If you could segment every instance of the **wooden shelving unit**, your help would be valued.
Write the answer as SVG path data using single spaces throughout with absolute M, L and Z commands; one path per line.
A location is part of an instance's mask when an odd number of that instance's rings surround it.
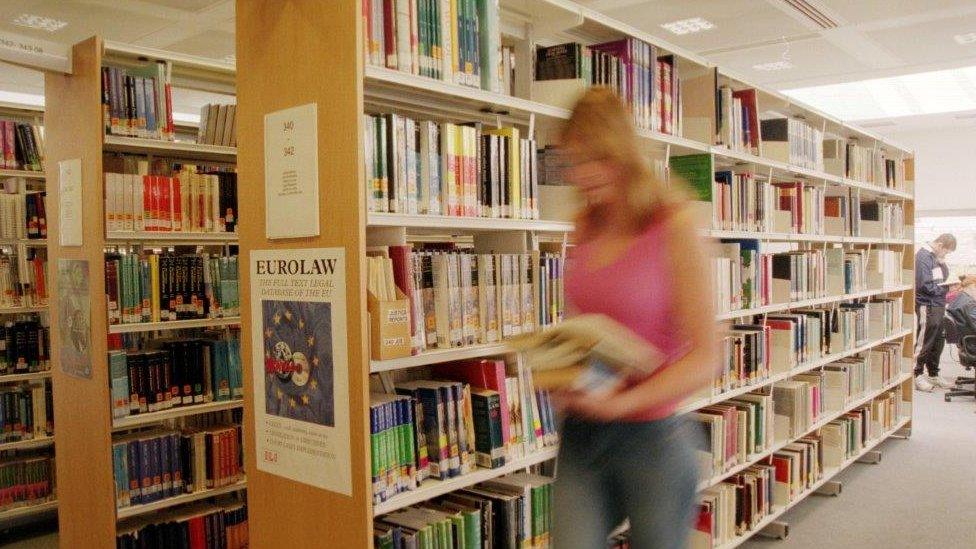
M 59 452 L 57 466 L 60 513 L 60 541 L 64 546 L 91 547 L 113 547 L 120 527 L 118 521 L 217 496 L 245 491 L 244 481 L 221 488 L 183 495 L 151 504 L 116 510 L 112 449 L 113 433 L 163 424 L 180 426 L 189 416 L 242 408 L 242 400 L 220 401 L 112 419 L 107 351 L 109 335 L 166 332 L 182 329 L 227 327 L 241 324 L 238 317 L 151 323 L 108 325 L 105 284 L 105 250 L 167 246 L 223 248 L 236 245 L 236 233 L 106 232 L 105 215 L 103 153 L 111 152 L 224 166 L 236 163 L 236 148 L 106 135 L 103 123 L 101 97 L 101 69 L 102 65 L 130 66 L 161 60 L 171 63 L 174 86 L 233 94 L 233 66 L 150 49 L 114 44 L 94 37 L 74 46 L 72 75 L 47 74 L 45 85 L 48 123 L 47 179 L 57 180 L 59 161 L 81 159 L 81 201 L 83 237 L 82 246 L 64 246 L 55 238 L 47 242 L 52 266 L 64 259 L 87 261 L 90 299 L 90 338 L 91 376 L 86 378 L 67 374 L 60 367 L 58 353 L 54 353 L 53 375 L 58 389 L 54 392 L 55 410 L 59 428 L 55 436 Z M 60 189 L 55 186 L 49 192 L 48 215 L 51 234 L 58 234 Z M 61 346 L 59 327 L 63 320 L 56 314 L 52 316 L 52 349 Z M 59 295 L 58 277 L 52 277 L 51 295 Z
M 53 500 L 55 493 L 50 501 L 46 500 L 40 502 L 0 511 L 0 527 L 48 516 L 57 510 L 57 502 Z M 0 443 L 0 457 L 10 455 L 8 452 L 34 452 L 54 455 L 54 436 L 35 436 L 31 439 L 4 443 Z M 42 126 L 44 122 L 44 107 L 7 104 L 0 105 L 0 118 Z M 0 169 L 0 179 L 11 178 L 27 179 L 27 193 L 31 194 L 46 189 L 46 173 L 42 171 L 11 169 Z M 45 305 L 28 305 L 30 306 L 0 307 L 0 322 L 17 319 L 28 315 L 39 318 L 44 323 L 49 307 Z M 52 386 L 52 371 L 43 371 L 15 374 L 0 375 L 0 389 L 8 385 L 39 381 Z M 11 238 L 0 239 L 0 248 L 19 250 L 34 249 L 43 254 L 47 243 L 47 239 Z M 26 225 L 26 218 L 21 221 Z M 45 161 L 45 169 L 49 165 Z
M 299 546 L 324 542 L 340 546 L 370 546 L 373 517 L 555 457 L 556 449 L 550 448 L 495 470 L 482 470 L 444 482 L 431 482 L 377 505 L 370 503 L 367 390 L 371 375 L 374 379 L 452 361 L 507 353 L 505 342 L 426 352 L 394 360 L 370 360 L 366 338 L 366 309 L 362 259 L 368 246 L 406 243 L 419 235 L 462 236 L 487 240 L 510 251 L 537 250 L 541 238 L 560 240 L 574 228 L 566 221 L 501 219 L 376 213 L 367 211 L 363 180 L 362 112 L 395 112 L 463 122 L 476 121 L 534 128 L 537 136 L 547 136 L 571 115 L 565 105 L 551 105 L 532 97 L 528 73 L 515 83 L 515 97 L 365 64 L 362 58 L 361 15 L 352 5 L 295 2 L 290 11 L 275 15 L 276 27 L 266 27 L 272 8 L 246 3 L 238 4 L 238 86 L 244 99 L 240 104 L 241 144 L 238 152 L 243 194 L 263 195 L 263 114 L 295 105 L 318 102 L 319 192 L 329 197 L 319 211 L 324 228 L 321 236 L 280 241 L 268 240 L 260 223 L 244 227 L 240 235 L 242 255 L 254 250 L 343 246 L 350 261 L 346 270 L 353 492 L 349 498 L 255 470 L 259 456 L 248 452 L 252 539 L 257 546 L 275 543 Z M 739 87 L 754 87 L 697 56 L 569 0 L 501 0 L 502 33 L 515 47 L 518 68 L 530 67 L 535 43 L 594 42 L 632 35 L 678 57 L 683 97 L 699 101 L 695 107 L 685 100 L 685 134 L 673 136 L 646 130 L 638 132 L 651 157 L 665 160 L 684 154 L 708 154 L 716 168 L 754 171 L 781 181 L 803 181 L 904 204 L 906 220 L 913 218 L 912 190 L 889 188 L 756 155 L 736 152 L 715 144 L 715 94 L 719 79 L 734 80 Z M 703 235 L 715 239 L 750 239 L 799 247 L 838 245 L 854 248 L 879 247 L 905 251 L 903 269 L 912 269 L 912 233 L 899 238 L 709 230 Z M 769 378 L 685 404 L 680 411 L 687 412 L 746 393 L 890 342 L 903 341 L 905 357 L 911 354 L 911 329 L 908 325 L 879 340 L 811 361 Z M 886 147 L 907 164 L 911 164 L 911 152 L 774 92 L 759 90 L 787 116 L 806 115 L 831 135 Z M 903 296 L 906 319 L 914 313 L 912 286 L 903 285 L 722 313 L 717 322 L 808 307 L 831 306 L 841 302 L 890 295 Z M 320 510 L 319 523 L 335 526 L 328 528 L 279 513 L 278 502 L 287 497 L 295 506 Z M 251 219 L 264 219 L 264 202 L 259 199 L 241 204 L 242 214 Z M 248 441 L 255 438 L 251 388 L 247 388 L 245 408 Z M 250 325 L 248 278 L 242 271 L 242 324 Z M 911 401 L 910 378 L 902 374 L 884 389 L 898 389 Z M 329 56 L 330 75 L 323 77 L 316 58 Z M 854 408 L 884 392 L 876 391 L 848 404 Z M 245 336 L 243 354 L 249 357 L 255 344 Z M 725 472 L 706 482 L 719 482 L 732 472 Z M 767 457 L 773 450 L 749 459 Z M 826 417 L 810 428 L 820 428 Z M 898 427 L 911 425 L 908 417 Z M 326 114 L 320 105 L 331 105 Z

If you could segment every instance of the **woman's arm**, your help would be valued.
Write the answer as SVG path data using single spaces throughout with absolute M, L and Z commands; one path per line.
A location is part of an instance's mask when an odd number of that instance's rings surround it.
M 704 386 L 712 382 L 719 368 L 713 294 L 715 287 L 706 258 L 705 245 L 692 218 L 691 208 L 685 207 L 668 222 L 667 245 L 674 291 L 672 297 L 674 321 L 678 335 L 689 350 L 684 356 L 651 378 L 602 402 L 587 401 L 580 399 L 573 403 L 574 412 L 598 419 L 611 420 L 628 416 L 645 409 L 683 400 Z

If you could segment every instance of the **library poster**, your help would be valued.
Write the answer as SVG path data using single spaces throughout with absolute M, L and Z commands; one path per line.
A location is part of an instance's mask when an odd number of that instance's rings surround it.
M 343 248 L 320 248 L 316 249 L 254 250 L 250 256 L 252 330 L 254 395 L 258 468 L 263 471 L 346 495 L 351 495 L 351 471 L 346 317 L 345 252 Z
M 89 285 L 89 264 L 87 260 L 62 259 L 58 261 L 58 309 L 60 317 L 59 328 L 60 344 L 59 349 L 61 368 L 64 373 L 77 377 L 91 379 L 91 319 Z

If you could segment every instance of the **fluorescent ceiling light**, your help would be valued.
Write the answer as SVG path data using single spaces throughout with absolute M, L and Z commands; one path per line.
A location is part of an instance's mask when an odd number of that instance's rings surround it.
M 43 30 L 54 33 L 64 27 L 69 23 L 59 20 L 42 16 L 24 13 L 12 20 L 15 25 L 39 30 Z
M 972 33 L 968 33 L 955 35 L 954 39 L 958 44 L 962 45 L 966 45 L 976 43 L 976 32 Z
M 823 86 L 817 86 L 783 91 L 789 96 L 818 108 L 844 120 L 857 120 L 896 117 L 976 110 L 976 66 L 927 72 Z
M 695 17 L 676 21 L 659 25 L 663 28 L 677 35 L 681 35 L 709 30 L 715 28 L 714 24 L 700 17 Z
M 753 69 L 761 71 L 771 71 L 788 70 L 793 68 L 793 66 L 789 61 L 781 60 L 782 61 L 771 62 L 753 65 Z

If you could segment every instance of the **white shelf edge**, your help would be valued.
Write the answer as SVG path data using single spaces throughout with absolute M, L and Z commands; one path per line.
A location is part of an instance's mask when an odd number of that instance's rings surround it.
M 451 349 L 437 349 L 406 357 L 386 360 L 370 360 L 370 373 L 378 373 L 460 360 L 475 358 L 496 354 L 504 353 L 510 350 L 509 345 L 502 343 L 483 344 Z
M 131 242 L 161 242 L 212 243 L 226 243 L 237 242 L 239 238 L 238 233 L 220 232 L 203 233 L 191 232 L 167 232 L 163 231 L 153 232 L 135 232 L 114 231 L 106 233 L 106 241 Z
M 914 244 L 913 240 L 909 238 L 884 238 L 853 236 L 827 235 L 796 233 L 784 233 L 714 229 L 707 229 L 701 233 L 708 238 L 795 242 L 823 242 L 857 244 L 902 245 Z
M 903 417 L 896 422 L 893 428 L 867 443 L 858 454 L 844 461 L 839 467 L 824 471 L 820 479 L 785 505 L 776 507 L 752 529 L 724 544 L 715 546 L 715 549 L 734 549 L 764 529 L 764 528 L 801 502 L 807 497 L 866 454 L 896 433 L 911 421 L 911 417 Z
M 5 384 L 44 379 L 48 379 L 52 377 L 52 370 L 46 370 L 44 371 L 34 372 L 19 374 L 6 374 L 0 375 L 0 384 Z
M 0 315 L 9 314 L 17 314 L 36 313 L 43 312 L 48 310 L 48 305 L 42 305 L 40 306 L 10 307 L 6 307 L 0 308 Z
M 46 175 L 44 171 L 20 170 L 0 169 L 0 177 L 17 177 L 40 180 L 46 180 Z
M 526 457 L 508 462 L 504 466 L 493 469 L 484 469 L 480 468 L 471 473 L 445 480 L 427 480 L 417 489 L 399 494 L 384 502 L 373 505 L 373 516 L 383 515 L 430 499 L 457 490 L 472 486 L 479 483 L 555 458 L 558 451 L 558 446 L 551 446 L 535 452 Z
M 246 489 L 247 483 L 246 478 L 233 484 L 226 486 L 176 496 L 146 504 L 133 505 L 127 507 L 117 508 L 117 520 L 121 520 L 132 517 L 146 514 L 208 498 L 239 491 Z
M 887 288 L 867 290 L 838 296 L 830 296 L 819 298 L 814 298 L 785 303 L 769 305 L 750 309 L 742 309 L 718 314 L 715 318 L 719 321 L 730 320 L 754 315 L 788 311 L 792 309 L 816 306 L 854 299 L 859 299 L 909 290 L 914 286 L 904 284 Z
M 235 159 L 237 155 L 237 147 L 231 147 L 201 144 L 179 141 L 168 141 L 107 134 L 103 136 L 105 149 L 112 150 L 171 153 L 192 155 L 198 158 L 210 158 L 215 160 L 230 159 Z
M 175 407 L 168 410 L 127 416 L 113 419 L 112 427 L 113 431 L 128 429 L 158 423 L 162 421 L 183 417 L 244 407 L 242 398 L 233 400 L 219 401 L 186 406 Z
M 676 413 L 687 413 L 712 404 L 716 404 L 791 377 L 857 354 L 868 351 L 877 346 L 897 340 L 913 333 L 912 329 L 906 328 L 882 338 L 848 350 L 818 358 L 784 372 L 773 375 L 766 379 L 760 380 L 755 383 L 699 399 L 679 407 Z
M 397 227 L 435 229 L 492 231 L 517 230 L 547 232 L 571 232 L 574 226 L 573 222 L 523 219 L 510 219 L 475 217 L 421 215 L 369 212 L 367 216 L 367 225 L 374 227 Z
M 57 500 L 51 500 L 31 505 L 27 505 L 10 509 L 4 511 L 0 511 L 0 522 L 8 521 L 19 518 L 43 513 L 53 511 L 57 509 L 58 504 Z
M 54 436 L 44 436 L 31 439 L 13 442 L 0 443 L 0 452 L 12 450 L 21 450 L 42 448 L 52 446 L 54 443 Z
M 238 315 L 234 317 L 203 319 L 198 319 L 142 323 L 120 324 L 115 324 L 109 325 L 108 331 L 110 334 L 133 333 L 185 329 L 215 327 L 237 325 L 241 324 L 241 319 Z
M 821 428 L 852 410 L 870 402 L 882 394 L 893 389 L 913 376 L 909 373 L 900 373 L 896 379 L 890 382 L 880 389 L 873 391 L 867 395 L 863 395 L 853 402 L 845 404 L 845 408 L 839 411 L 827 411 L 825 416 L 805 429 L 801 435 L 776 443 L 773 447 L 758 454 L 747 457 L 746 461 L 724 472 L 719 473 L 706 480 L 699 483 L 698 488 L 699 492 L 720 483 L 727 478 L 744 470 L 776 453 L 789 444 L 794 442 Z

